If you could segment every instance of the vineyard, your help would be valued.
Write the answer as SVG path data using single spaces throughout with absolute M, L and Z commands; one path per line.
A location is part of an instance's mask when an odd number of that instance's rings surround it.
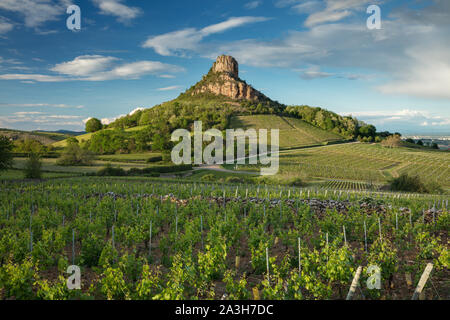
M 279 129 L 279 145 L 280 149 L 316 145 L 320 145 L 324 143 L 340 141 L 345 139 L 340 135 L 317 128 L 299 119 L 286 117 L 275 115 L 253 115 L 251 116 L 239 116 L 231 118 L 231 127 L 239 129 L 241 128 L 245 130 L 250 129 L 254 129 L 258 131 L 260 129 L 272 129 Z
M 363 182 L 353 181 L 333 180 L 332 180 L 325 183 L 324 188 L 329 189 L 346 190 L 365 191 L 367 190 L 376 191 L 380 190 L 381 186 L 379 185 Z
M 445 187 L 450 187 L 450 165 L 448 153 L 427 151 L 404 148 L 391 149 L 369 144 L 352 143 L 280 152 L 280 175 L 292 177 L 296 175 L 341 180 L 350 180 L 365 181 L 371 183 L 386 183 L 391 177 L 397 177 L 403 173 L 419 176 L 424 182 L 435 182 Z M 256 166 L 240 165 L 239 170 L 254 170 Z
M 362 266 L 360 285 L 356 293 L 357 299 L 410 299 L 427 263 L 433 263 L 433 273 L 422 295 L 422 299 L 450 299 L 448 236 L 450 221 L 446 197 L 368 192 L 346 192 L 324 189 L 306 189 L 273 186 L 204 184 L 157 180 L 125 180 L 109 178 L 68 178 L 36 183 L 4 183 L 0 185 L 0 299 L 293 299 L 344 299 L 358 267 Z M 69 264 L 81 267 L 81 290 L 68 290 L 66 283 L 69 276 L 66 272 Z M 369 289 L 366 285 L 371 264 L 381 269 L 381 289 Z

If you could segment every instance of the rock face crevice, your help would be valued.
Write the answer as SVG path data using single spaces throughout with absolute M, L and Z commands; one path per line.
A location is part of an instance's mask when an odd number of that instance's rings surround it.
M 239 66 L 237 61 L 233 57 L 222 55 L 217 58 L 210 71 L 197 85 L 195 85 L 191 94 L 196 95 L 204 93 L 211 93 L 217 95 L 222 95 L 235 100 L 243 100 L 258 101 L 267 100 L 268 98 L 239 78 Z
M 238 62 L 232 57 L 223 55 L 218 57 L 216 61 L 213 65 L 212 70 L 215 73 L 228 73 L 232 78 L 239 79 L 239 69 Z

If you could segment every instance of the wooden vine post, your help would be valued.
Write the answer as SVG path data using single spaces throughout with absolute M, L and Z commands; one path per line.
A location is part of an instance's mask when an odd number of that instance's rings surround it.
M 353 296 L 354 295 L 359 284 L 359 280 L 362 270 L 362 266 L 359 266 L 357 269 L 347 296 L 346 299 L 347 300 L 352 300 Z
M 422 292 L 424 288 L 433 269 L 433 265 L 432 263 L 428 263 L 421 277 L 413 295 L 411 300 L 417 300 Z

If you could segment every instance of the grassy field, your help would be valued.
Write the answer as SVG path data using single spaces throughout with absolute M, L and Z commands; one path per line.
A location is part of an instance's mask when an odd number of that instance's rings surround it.
M 12 170 L 7 170 L 0 173 L 0 180 L 19 180 L 24 179 L 24 173 L 22 170 L 10 169 Z M 67 172 L 68 173 L 59 172 L 61 173 L 55 172 L 44 172 L 42 176 L 43 179 L 60 178 L 69 177 L 73 176 L 73 173 Z
M 91 166 L 61 166 L 57 164 L 57 159 L 46 159 L 42 159 L 42 170 L 48 172 L 83 173 L 88 173 L 95 172 L 109 164 L 116 167 L 120 167 L 126 170 L 133 168 L 138 168 L 142 169 L 150 166 L 150 165 L 146 163 L 132 162 L 119 162 L 109 161 L 95 160 Z M 27 160 L 28 159 L 22 158 L 14 158 L 14 169 L 23 169 Z
M 96 158 L 103 161 L 124 162 L 145 162 L 150 158 L 160 156 L 163 154 L 156 152 L 148 152 L 146 153 L 126 154 L 104 155 L 99 156 Z
M 318 145 L 326 143 L 340 141 L 344 139 L 343 137 L 337 134 L 320 129 L 308 124 L 302 120 L 274 115 L 254 115 L 250 116 L 240 116 L 232 118 L 231 123 L 231 128 L 241 128 L 245 130 L 251 128 L 258 130 L 259 129 L 280 129 L 280 149 L 293 148 L 314 145 Z

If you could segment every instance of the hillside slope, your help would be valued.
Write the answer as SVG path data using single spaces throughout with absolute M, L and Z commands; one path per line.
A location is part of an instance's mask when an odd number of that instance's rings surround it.
M 249 116 L 237 116 L 232 118 L 230 122 L 230 128 L 241 128 L 245 130 L 252 128 L 256 130 L 263 129 L 280 129 L 280 148 L 283 149 L 301 147 L 339 141 L 345 138 L 335 133 L 326 131 L 315 127 L 299 119 L 275 115 L 253 115 Z

